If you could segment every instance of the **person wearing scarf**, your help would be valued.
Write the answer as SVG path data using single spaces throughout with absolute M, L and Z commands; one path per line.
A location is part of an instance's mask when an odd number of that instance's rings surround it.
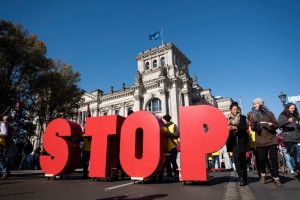
M 294 176 L 299 179 L 300 167 L 300 156 L 298 152 L 300 147 L 299 147 L 298 143 L 300 143 L 300 131 L 299 120 L 300 122 L 299 115 L 296 105 L 293 103 L 288 103 L 285 107 L 283 112 L 279 115 L 278 120 L 280 128 L 282 128 L 283 129 L 282 138 L 288 152 L 293 159 L 292 160 L 292 164 L 294 168 Z
M 247 124 L 246 117 L 240 113 L 240 109 L 237 102 L 233 102 L 230 106 L 230 113 L 227 118 L 228 120 L 229 137 L 227 141 L 227 147 L 228 151 L 233 152 L 233 156 L 235 161 L 236 170 L 238 175 L 240 179 L 240 186 L 244 186 L 247 185 L 247 169 L 246 152 L 249 151 L 249 137 L 247 131 Z
M 282 187 L 282 184 L 279 179 L 279 170 L 277 152 L 278 152 L 277 147 L 276 129 L 278 129 L 279 125 L 273 113 L 264 105 L 264 101 L 260 97 L 253 100 L 252 116 L 251 121 L 252 126 L 252 130 L 256 132 L 256 140 L 257 160 L 258 160 L 261 173 L 260 181 L 262 184 L 266 184 L 266 163 L 270 158 L 272 168 L 271 170 L 271 174 L 273 177 L 274 182 L 277 187 Z M 269 154 L 269 159 L 268 157 Z

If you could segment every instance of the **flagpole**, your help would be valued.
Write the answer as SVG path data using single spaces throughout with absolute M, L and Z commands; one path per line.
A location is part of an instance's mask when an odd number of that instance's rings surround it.
M 161 29 L 162 37 L 162 46 L 164 44 L 163 39 L 163 29 Z

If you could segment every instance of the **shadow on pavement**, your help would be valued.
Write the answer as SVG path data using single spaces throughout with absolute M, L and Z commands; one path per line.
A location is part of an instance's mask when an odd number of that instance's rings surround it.
M 123 200 L 121 199 L 130 200 L 152 200 L 165 197 L 169 195 L 165 194 L 156 194 L 154 195 L 150 195 L 142 197 L 133 198 L 129 198 L 131 197 L 125 195 L 121 196 L 118 196 L 105 198 L 97 199 L 100 200 Z

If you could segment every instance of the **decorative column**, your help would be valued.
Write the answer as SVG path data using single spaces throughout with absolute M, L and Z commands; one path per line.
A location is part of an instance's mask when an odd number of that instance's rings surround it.
M 185 90 L 183 92 L 182 90 L 183 97 L 184 95 L 184 100 L 185 106 L 190 106 L 190 100 L 189 95 L 189 91 Z
M 159 90 L 161 97 L 162 114 L 162 116 L 166 114 L 167 114 L 167 108 L 168 104 L 167 106 L 166 95 L 166 91 L 163 89 L 159 89 Z
M 170 99 L 170 109 L 169 111 L 172 118 L 172 121 L 178 125 L 178 117 L 179 101 L 179 97 L 180 91 L 179 93 L 178 88 L 176 83 L 176 79 L 173 79 L 172 82 L 172 88 L 170 89 L 170 93 L 169 97 Z
M 125 103 L 121 103 L 120 106 L 120 111 L 119 115 L 126 117 L 125 108 Z

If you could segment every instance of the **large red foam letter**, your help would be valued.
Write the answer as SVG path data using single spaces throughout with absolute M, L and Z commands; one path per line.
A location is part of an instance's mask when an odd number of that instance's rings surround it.
M 86 123 L 85 134 L 87 136 L 92 136 L 90 162 L 89 176 L 92 177 L 105 178 L 109 178 L 117 176 L 117 170 L 119 158 L 119 152 L 120 136 L 119 136 L 122 124 L 125 118 L 117 115 L 111 115 L 109 116 L 104 116 L 89 118 L 86 119 Z
M 181 145 L 181 179 L 185 181 L 207 181 L 206 158 L 206 153 L 211 153 L 218 150 L 225 144 L 229 134 L 227 121 L 223 113 L 213 106 L 205 105 L 198 106 L 180 107 L 180 125 L 181 139 L 180 137 Z
M 153 175 L 162 167 L 167 145 L 167 134 L 159 130 L 161 129 L 157 119 L 152 113 L 144 111 L 140 111 L 132 114 L 126 119 L 122 127 L 121 133 L 120 154 L 120 161 L 124 171 L 133 179 L 140 180 L 151 177 Z
M 47 174 L 55 175 L 64 174 L 68 174 L 74 171 L 79 164 L 80 160 L 80 149 L 79 145 L 72 142 L 70 140 L 71 137 L 76 138 L 80 138 L 82 135 L 82 130 L 79 124 L 62 119 L 56 119 L 51 121 L 44 132 L 43 139 L 44 148 L 49 155 L 40 155 L 40 164 L 43 171 Z

